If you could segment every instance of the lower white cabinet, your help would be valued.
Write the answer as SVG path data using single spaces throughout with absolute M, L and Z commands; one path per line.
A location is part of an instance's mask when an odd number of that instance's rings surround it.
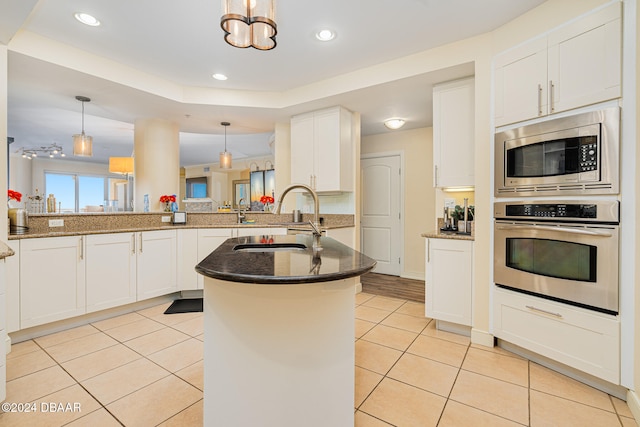
M 494 336 L 551 359 L 615 384 L 620 384 L 620 322 L 613 316 L 602 314 L 556 302 L 495 287 L 493 302 Z
M 177 278 L 177 260 L 176 256 L 177 230 L 172 230 L 149 231 L 136 233 L 137 265 L 136 277 L 137 289 L 137 300 L 142 300 L 178 291 Z
M 22 329 L 84 314 L 86 310 L 85 295 L 85 265 L 84 242 L 85 236 L 69 236 L 33 239 L 25 239 L 21 241 L 20 250 L 20 325 Z
M 472 294 L 473 272 L 473 241 L 435 238 L 427 238 L 426 243 L 426 270 L 425 313 L 427 317 L 467 326 L 472 326 Z
M 115 233 L 113 234 L 99 234 L 86 236 L 86 304 L 87 312 L 97 311 L 122 305 L 136 301 L 136 233 Z
M 197 230 L 197 259 L 195 264 L 190 268 L 193 270 L 196 264 L 200 262 L 223 243 L 226 239 L 233 237 L 234 229 L 226 228 L 213 228 L 209 229 L 201 229 Z M 204 276 L 196 273 L 197 277 L 197 289 L 203 289 L 204 285 Z

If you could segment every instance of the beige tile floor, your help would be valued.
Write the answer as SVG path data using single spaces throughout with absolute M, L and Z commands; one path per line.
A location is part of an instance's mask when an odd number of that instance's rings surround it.
M 356 356 L 355 425 L 359 427 L 393 426 L 599 426 L 637 426 L 625 402 L 498 348 L 491 349 L 470 344 L 469 338 L 436 330 L 434 321 L 424 317 L 424 304 L 361 293 L 356 296 Z M 36 413 L 0 413 L 0 426 L 201 426 L 203 409 L 203 325 L 201 313 L 162 315 L 168 304 L 158 306 L 13 345 L 7 361 L 7 402 L 35 403 Z M 52 411 L 60 407 L 52 404 L 79 404 L 80 411 Z

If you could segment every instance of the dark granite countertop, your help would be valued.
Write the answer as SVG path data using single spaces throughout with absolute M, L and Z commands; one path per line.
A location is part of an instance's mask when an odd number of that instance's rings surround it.
M 313 236 L 305 234 L 296 235 L 264 236 L 249 236 L 228 239 L 195 267 L 196 271 L 207 277 L 234 282 L 277 285 L 321 282 L 338 280 L 358 276 L 370 271 L 375 266 L 376 261 L 359 252 L 328 237 L 321 237 L 322 250 L 319 257 L 314 257 L 312 246 Z M 295 243 L 304 245 L 305 249 L 283 250 L 269 252 L 251 251 L 247 252 L 234 250 L 235 245 L 261 243 L 274 245 Z

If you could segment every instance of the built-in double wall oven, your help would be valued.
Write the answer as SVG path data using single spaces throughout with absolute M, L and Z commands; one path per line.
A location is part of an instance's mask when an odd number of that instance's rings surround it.
M 494 220 L 494 281 L 497 286 L 609 314 L 617 314 L 619 309 L 619 264 L 618 260 L 620 224 L 619 179 L 619 107 L 614 107 L 546 121 L 497 133 L 495 141 L 496 158 Z M 508 196 L 510 201 L 498 201 Z
M 542 202 L 519 201 L 515 202 L 499 202 L 494 205 L 495 224 L 494 229 L 494 281 L 498 286 L 610 314 L 618 314 L 618 256 L 619 234 L 619 203 L 615 201 L 578 202 L 574 201 L 554 201 Z

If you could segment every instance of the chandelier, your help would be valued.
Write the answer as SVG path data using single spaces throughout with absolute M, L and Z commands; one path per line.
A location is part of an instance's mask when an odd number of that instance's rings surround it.
M 225 33 L 224 39 L 229 44 L 235 47 L 242 48 L 252 47 L 261 50 L 270 50 L 276 47 L 276 42 L 277 26 L 275 22 L 275 11 L 274 0 L 223 0 L 224 9 L 220 24 Z
M 225 132 L 224 142 L 225 142 L 224 148 L 224 152 L 220 152 L 219 160 L 220 164 L 220 168 L 225 169 L 231 169 L 232 165 L 232 156 L 231 152 L 228 152 L 226 148 L 227 137 L 227 133 L 226 129 L 231 124 L 228 122 L 221 122 L 221 125 L 224 126 Z
M 73 135 L 73 152 L 74 156 L 92 157 L 92 136 L 85 135 L 84 128 L 84 102 L 89 102 L 92 100 L 90 98 L 83 96 L 76 96 L 75 98 L 82 103 L 82 130 L 81 134 Z
M 16 151 L 21 154 L 22 157 L 30 160 L 35 157 L 42 155 L 48 156 L 49 158 L 53 158 L 57 155 L 61 157 L 65 157 L 62 147 L 55 143 L 48 146 L 43 146 L 31 148 L 21 148 Z

